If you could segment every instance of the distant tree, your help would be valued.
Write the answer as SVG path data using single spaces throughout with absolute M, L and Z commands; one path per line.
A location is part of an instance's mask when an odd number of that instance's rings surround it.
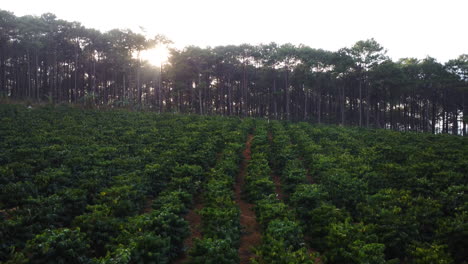
M 362 89 L 365 85 L 366 93 L 366 105 L 365 109 L 366 113 L 366 126 L 370 125 L 369 124 L 370 95 L 369 90 L 371 88 L 371 84 L 369 84 L 368 76 L 368 72 L 372 70 L 373 68 L 386 59 L 384 48 L 372 38 L 364 41 L 359 41 L 355 43 L 352 47 L 346 50 L 347 54 L 352 57 L 355 63 L 355 68 L 356 78 L 358 79 L 359 87 L 359 95 L 358 99 L 359 109 L 359 126 L 362 126 L 362 116 L 364 111 L 363 106 L 363 93 Z
M 456 90 L 456 94 L 461 94 L 461 102 L 459 97 L 457 107 L 455 107 L 453 128 L 453 134 L 458 134 L 458 114 L 457 109 L 461 109 L 462 115 L 463 116 L 462 123 L 462 132 L 463 136 L 467 136 L 467 132 L 468 102 L 468 54 L 463 54 L 456 59 L 448 61 L 446 64 L 448 71 L 454 74 L 458 77 L 459 81 L 455 88 Z
M 301 45 L 271 43 L 258 45 L 243 44 L 203 48 L 193 46 L 171 50 L 167 66 L 154 66 L 141 59 L 141 52 L 159 45 L 166 46 L 172 42 L 162 35 L 148 37 L 127 29 L 115 29 L 105 32 L 87 28 L 79 23 L 61 20 L 51 13 L 35 16 L 18 17 L 9 12 L 0 10 L 0 96 L 17 100 L 47 101 L 53 103 L 69 103 L 110 107 L 119 106 L 154 109 L 158 111 L 264 117 L 291 120 L 306 120 L 315 122 L 369 126 L 409 131 L 437 132 L 467 135 L 468 58 L 466 54 L 442 64 L 430 57 L 423 59 L 406 58 L 395 61 L 389 60 L 384 49 L 375 39 L 362 40 L 349 47 L 332 52 Z

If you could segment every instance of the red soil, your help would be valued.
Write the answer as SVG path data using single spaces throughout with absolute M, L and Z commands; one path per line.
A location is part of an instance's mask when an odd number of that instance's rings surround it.
M 154 199 L 154 197 L 150 196 L 148 197 L 147 197 L 145 205 L 143 209 L 143 213 L 151 213 L 153 210 L 152 206 Z
M 275 185 L 275 192 L 279 200 L 283 200 L 284 196 L 284 195 L 281 188 L 281 181 L 279 176 L 274 173 L 271 176 L 272 179 Z M 273 138 L 273 136 L 271 132 L 268 132 L 268 139 L 270 143 L 271 144 L 272 144 Z
M 305 168 L 306 167 L 306 178 L 307 182 L 311 184 L 315 184 L 315 183 L 310 173 L 310 171 L 308 167 L 306 166 L 305 166 L 307 164 L 304 164 L 305 162 L 304 161 L 303 157 L 299 157 L 299 161 L 300 159 L 303 163 L 304 165 Z
M 249 263 L 250 259 L 255 257 L 255 255 L 252 248 L 259 245 L 261 241 L 261 236 L 259 226 L 256 220 L 255 214 L 253 210 L 253 204 L 251 204 L 242 199 L 242 187 L 244 186 L 245 180 L 246 170 L 248 162 L 251 158 L 251 144 L 253 137 L 252 135 L 249 135 L 246 144 L 246 148 L 243 153 L 244 159 L 241 164 L 240 170 L 237 179 L 235 187 L 236 201 L 239 206 L 241 213 L 240 219 L 240 223 L 243 229 L 241 236 L 240 246 L 239 250 L 240 264 Z
M 309 174 L 309 169 L 307 169 L 307 173 L 306 176 L 307 182 L 311 184 L 315 184 L 315 183 L 310 173 Z
M 272 174 L 271 176 L 275 185 L 275 191 L 276 195 L 279 200 L 283 201 L 285 196 L 281 188 L 281 180 L 279 176 L 275 174 Z
M 201 217 L 198 213 L 199 210 L 203 209 L 203 205 L 200 200 L 200 196 L 196 196 L 194 202 L 194 207 L 183 217 L 189 224 L 190 236 L 186 238 L 184 242 L 184 247 L 188 250 L 184 254 L 177 258 L 173 263 L 176 264 L 184 263 L 189 259 L 187 254 L 189 249 L 192 248 L 194 242 L 196 238 L 202 238 L 201 229 Z

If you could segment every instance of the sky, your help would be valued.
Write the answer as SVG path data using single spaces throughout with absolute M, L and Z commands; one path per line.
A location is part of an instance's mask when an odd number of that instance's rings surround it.
M 0 9 L 11 11 L 17 16 L 28 15 L 39 15 L 49 12 L 64 20 L 81 22 L 84 26 L 105 31 L 116 28 L 124 29 L 128 28 L 151 37 L 157 34 L 163 34 L 174 42 L 175 48 L 182 48 L 187 45 L 210 46 L 247 43 L 254 44 L 274 42 L 279 43 L 305 44 L 311 47 L 334 51 L 344 47 L 349 47 L 359 40 L 374 38 L 388 51 L 387 55 L 395 60 L 405 57 L 415 57 L 420 59 L 430 56 L 441 62 L 456 58 L 460 55 L 468 52 L 468 35 L 467 29 L 468 0 L 307 0 L 229 0 L 114 0 L 110 1 L 98 0 L 0 0 Z

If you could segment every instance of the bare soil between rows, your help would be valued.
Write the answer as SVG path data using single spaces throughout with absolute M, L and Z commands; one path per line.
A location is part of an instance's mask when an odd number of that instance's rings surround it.
M 242 190 L 245 183 L 245 177 L 247 170 L 247 165 L 251 158 L 251 143 L 254 135 L 249 135 L 246 143 L 246 147 L 243 153 L 244 158 L 241 164 L 239 174 L 238 174 L 235 187 L 236 201 L 241 211 L 240 222 L 242 229 L 239 252 L 240 264 L 249 263 L 250 259 L 255 258 L 255 254 L 253 250 L 253 247 L 260 245 L 261 239 L 261 235 L 259 225 L 256 219 L 255 213 L 253 210 L 253 205 L 242 198 Z
M 202 238 L 201 229 L 201 217 L 198 213 L 199 210 L 203 209 L 203 203 L 201 202 L 200 195 L 197 195 L 194 200 L 194 205 L 192 209 L 183 217 L 189 224 L 190 236 L 185 239 L 184 244 L 186 251 L 172 263 L 178 264 L 187 262 L 188 258 L 188 250 L 192 248 L 196 238 Z

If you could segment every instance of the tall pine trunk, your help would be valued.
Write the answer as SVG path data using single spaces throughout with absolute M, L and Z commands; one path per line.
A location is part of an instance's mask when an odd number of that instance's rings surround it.
M 341 123 L 344 127 L 345 123 L 345 110 L 346 104 L 345 89 L 345 85 L 344 82 L 341 88 Z
M 285 105 L 286 119 L 289 120 L 290 120 L 290 100 L 289 83 L 289 70 L 290 69 L 286 68 L 285 83 L 285 94 L 286 92 L 285 101 Z
M 304 120 L 307 120 L 308 116 L 308 111 L 307 113 L 308 105 L 308 90 L 306 90 L 304 84 L 302 84 L 302 86 L 304 93 Z
M 360 76 L 359 83 L 359 125 L 361 128 L 362 124 L 362 76 Z

